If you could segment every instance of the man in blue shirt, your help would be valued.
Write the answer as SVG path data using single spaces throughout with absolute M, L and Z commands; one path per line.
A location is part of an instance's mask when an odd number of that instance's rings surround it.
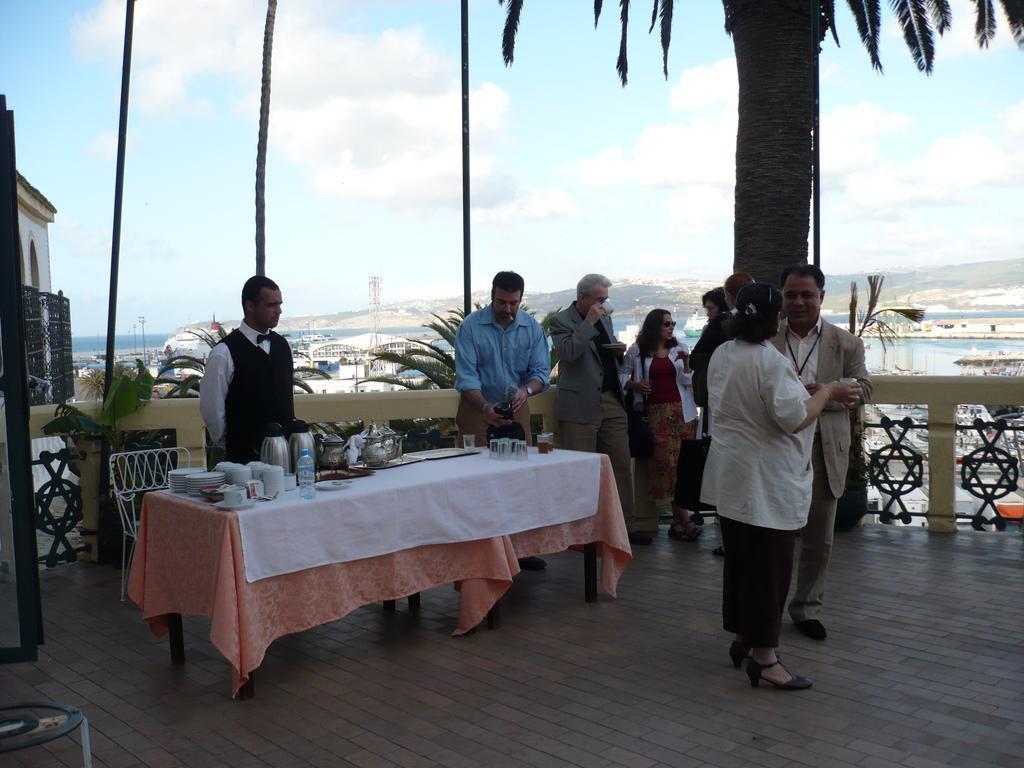
M 497 273 L 492 281 L 491 304 L 466 316 L 457 333 L 455 348 L 456 376 L 455 387 L 461 394 L 456 419 L 459 435 L 474 435 L 478 446 L 484 446 L 488 426 L 511 425 L 514 421 L 520 423 L 528 440 L 531 433 L 528 397 L 544 391 L 549 386 L 550 356 L 547 340 L 538 322 L 527 313 L 519 311 L 524 288 L 524 279 L 515 272 L 505 271 Z M 505 400 L 507 389 L 512 396 L 513 419 L 508 419 L 495 412 L 495 404 Z M 519 562 L 522 568 L 538 570 L 544 568 L 544 561 L 537 558 L 525 558 Z

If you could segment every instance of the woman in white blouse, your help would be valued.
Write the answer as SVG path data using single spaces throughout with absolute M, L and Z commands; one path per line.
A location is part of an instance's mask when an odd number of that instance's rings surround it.
M 635 342 L 627 351 L 620 368 L 620 380 L 624 388 L 633 391 L 634 408 L 646 408 L 654 445 L 648 472 L 648 495 L 655 503 L 672 504 L 673 521 L 667 535 L 680 540 L 695 540 L 702 530 L 691 521 L 689 512 L 678 507 L 673 501 L 681 441 L 695 437 L 697 415 L 692 386 L 692 373 L 689 366 L 689 348 L 675 338 L 675 321 L 666 309 L 653 309 L 646 317 Z M 652 540 L 646 532 L 630 537 L 633 543 L 647 544 Z
M 859 394 L 859 385 L 840 382 L 827 383 L 810 396 L 787 359 L 769 343 L 777 332 L 782 293 L 770 285 L 753 283 L 742 288 L 737 297 L 737 314 L 731 329 L 735 338 L 717 349 L 708 367 L 709 404 L 715 431 L 704 472 L 701 500 L 717 507 L 726 555 L 723 582 L 723 620 L 725 629 L 736 636 L 729 653 L 737 669 L 748 655 L 747 673 L 753 687 L 764 680 L 781 689 L 796 690 L 811 687 L 811 679 L 791 675 L 779 662 L 776 651 L 792 570 L 795 534 L 805 524 L 811 499 L 812 473 L 810 459 L 816 419 L 828 401 L 852 402 Z

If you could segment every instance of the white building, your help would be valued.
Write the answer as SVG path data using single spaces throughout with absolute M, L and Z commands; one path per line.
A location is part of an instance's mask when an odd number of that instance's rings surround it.
M 21 258 L 24 284 L 45 292 L 52 292 L 48 232 L 48 225 L 54 222 L 57 211 L 51 202 L 18 172 L 17 179 L 18 223 L 19 235 L 19 254 Z

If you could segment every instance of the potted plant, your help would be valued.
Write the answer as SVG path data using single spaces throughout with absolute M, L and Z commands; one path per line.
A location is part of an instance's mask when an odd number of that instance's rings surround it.
M 858 285 L 856 281 L 851 282 L 848 331 L 860 338 L 871 336 L 877 338 L 883 347 L 899 338 L 899 328 L 885 319 L 888 312 L 919 323 L 924 318 L 924 309 L 908 306 L 878 307 L 884 276 L 879 274 L 867 275 L 868 288 L 867 305 L 863 311 L 858 309 Z M 869 482 L 868 466 L 863 444 L 864 422 L 864 406 L 850 409 L 851 444 L 845 491 L 837 503 L 835 530 L 850 530 L 857 525 L 867 511 L 867 490 Z
M 57 405 L 55 417 L 42 428 L 46 435 L 66 435 L 76 442 L 95 441 L 94 448 L 85 452 L 98 460 L 100 453 L 99 445 L 106 441 L 112 453 L 125 450 L 127 433 L 120 425 L 124 418 L 139 410 L 151 400 L 154 380 L 142 361 L 137 361 L 135 369 L 121 370 L 116 376 L 102 404 L 99 414 L 94 417 L 69 404 Z M 117 511 L 110 501 L 109 488 L 101 488 L 99 492 L 97 519 L 89 521 L 96 524 L 96 529 L 87 532 L 97 534 L 98 542 L 97 561 L 102 562 L 111 561 L 120 549 L 120 525 Z M 95 466 L 92 471 L 102 471 L 102 467 Z M 86 481 L 86 475 L 82 475 L 83 487 Z M 90 472 L 89 479 L 98 478 Z

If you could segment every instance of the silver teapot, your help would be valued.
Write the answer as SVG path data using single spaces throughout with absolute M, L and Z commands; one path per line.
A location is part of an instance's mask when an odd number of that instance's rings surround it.
M 372 421 L 363 439 L 361 455 L 363 461 L 367 467 L 382 466 L 402 455 L 402 444 L 404 437 L 388 427 L 378 429 Z
M 348 463 L 346 453 L 347 441 L 343 438 L 335 434 L 331 434 L 324 437 L 320 442 L 319 466 L 323 469 L 340 469 L 346 467 Z

